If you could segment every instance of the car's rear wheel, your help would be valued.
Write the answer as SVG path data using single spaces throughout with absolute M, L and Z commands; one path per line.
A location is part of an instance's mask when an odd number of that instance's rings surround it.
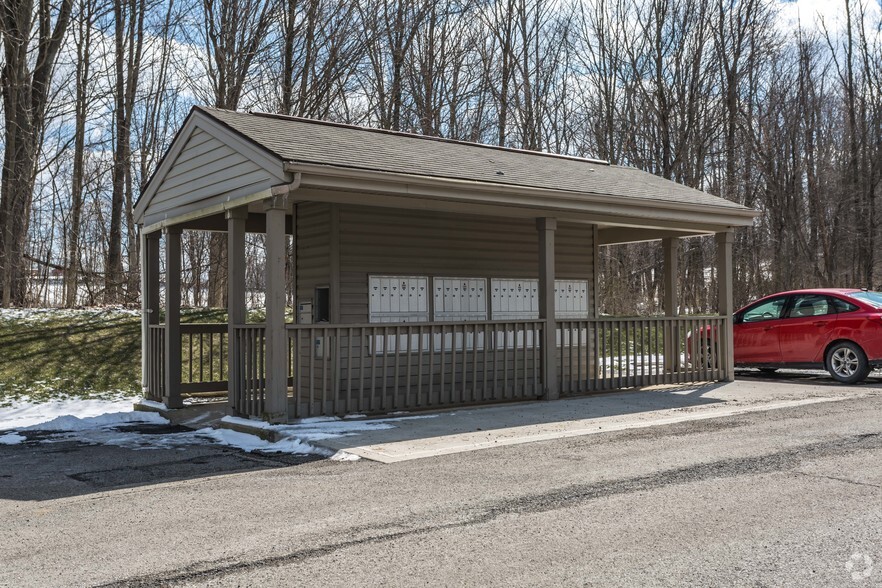
M 826 356 L 826 368 L 833 378 L 841 383 L 852 384 L 863 381 L 870 372 L 870 367 L 866 356 L 862 349 L 854 343 L 849 341 L 843 341 L 835 344 L 828 349 Z

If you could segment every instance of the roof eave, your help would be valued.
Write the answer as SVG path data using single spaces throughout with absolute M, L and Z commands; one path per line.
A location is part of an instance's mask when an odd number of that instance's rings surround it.
M 716 206 L 693 203 L 658 201 L 586 192 L 576 192 L 440 177 L 408 174 L 288 161 L 284 164 L 286 171 L 303 173 L 302 186 L 320 189 L 390 193 L 415 198 L 419 197 L 456 199 L 461 198 L 483 201 L 489 204 L 505 204 L 507 199 L 513 204 L 541 209 L 558 204 L 562 210 L 582 206 L 591 210 L 607 210 L 612 207 L 617 211 L 653 218 L 660 214 L 669 214 L 685 221 L 733 227 L 750 226 L 760 212 L 741 206 Z

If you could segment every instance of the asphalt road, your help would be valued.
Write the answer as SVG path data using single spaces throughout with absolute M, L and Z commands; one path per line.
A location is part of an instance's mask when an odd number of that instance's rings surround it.
M 31 443 L 0 448 L 0 586 L 360 586 L 364 585 L 633 586 L 882 586 L 882 399 L 876 397 L 529 444 L 387 465 L 366 461 L 346 463 L 288 457 L 250 455 L 213 446 L 141 451 L 73 443 Z

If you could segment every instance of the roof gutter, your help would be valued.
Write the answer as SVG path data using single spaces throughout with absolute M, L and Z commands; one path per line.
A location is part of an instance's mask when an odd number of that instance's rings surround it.
M 758 211 L 742 206 L 718 206 L 703 204 L 657 201 L 596 193 L 563 191 L 524 186 L 519 186 L 431 176 L 422 176 L 322 165 L 285 162 L 285 171 L 309 174 L 304 182 L 304 186 L 328 189 L 353 190 L 356 183 L 360 189 L 367 189 L 363 182 L 385 183 L 383 191 L 388 191 L 392 184 L 402 187 L 394 189 L 409 197 L 419 197 L 421 188 L 430 190 L 433 197 L 437 198 L 439 189 L 445 191 L 465 191 L 522 198 L 534 198 L 546 204 L 552 199 L 573 204 L 595 204 L 604 206 L 644 208 L 651 215 L 653 210 L 687 213 L 696 213 L 725 218 L 727 224 L 734 226 L 749 226 L 758 215 Z
M 291 192 L 295 191 L 300 187 L 302 180 L 302 172 L 298 171 L 294 171 L 294 178 L 292 182 L 271 187 L 272 197 L 287 197 Z M 287 164 L 286 167 L 286 171 L 291 171 L 287 169 Z

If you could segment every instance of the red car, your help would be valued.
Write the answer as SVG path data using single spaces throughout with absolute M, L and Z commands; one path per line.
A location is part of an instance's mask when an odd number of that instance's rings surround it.
M 836 381 L 851 384 L 864 380 L 873 368 L 882 367 L 882 293 L 856 289 L 812 289 L 778 293 L 761 299 L 739 310 L 734 316 L 734 347 L 735 365 L 739 367 L 756 367 L 770 372 L 782 367 L 804 369 L 825 368 Z

